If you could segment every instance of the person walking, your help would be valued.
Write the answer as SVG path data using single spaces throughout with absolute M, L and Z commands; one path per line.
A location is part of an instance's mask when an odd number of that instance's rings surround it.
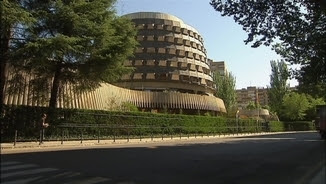
M 40 144 L 42 144 L 44 140 L 45 127 L 46 129 L 49 125 L 50 124 L 46 123 L 47 114 L 45 113 L 44 113 L 41 119 L 41 124 L 40 129 L 41 127 L 40 132 Z

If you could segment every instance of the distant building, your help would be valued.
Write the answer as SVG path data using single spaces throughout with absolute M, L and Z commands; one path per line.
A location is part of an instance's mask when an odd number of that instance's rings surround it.
M 215 72 L 218 72 L 221 76 L 225 76 L 229 74 L 225 61 L 214 61 L 210 59 L 208 59 L 208 60 L 210 64 L 210 68 L 214 75 Z
M 124 65 L 134 69 L 132 73 L 124 75 L 115 84 L 101 84 L 101 87 L 93 91 L 78 94 L 74 92 L 74 86 L 68 84 L 60 89 L 58 98 L 57 107 L 64 108 L 80 108 L 85 109 L 108 110 L 118 109 L 126 102 L 136 105 L 139 110 L 151 112 L 162 112 L 192 114 L 203 114 L 208 113 L 216 115 L 221 114 L 226 112 L 223 100 L 214 96 L 215 88 L 210 64 L 207 59 L 207 55 L 203 39 L 196 29 L 183 22 L 182 20 L 172 15 L 156 12 L 138 12 L 129 14 L 123 16 L 132 21 L 138 31 L 137 38 L 139 44 L 138 48 L 134 51 L 134 57 L 124 62 Z M 32 96 L 37 93 L 30 87 L 30 79 L 34 77 L 30 74 L 26 73 L 24 81 L 25 89 L 16 94 L 11 93 L 7 93 L 10 84 L 7 82 L 5 88 L 6 94 L 4 101 L 8 105 L 46 106 L 49 96 L 44 96 L 44 99 Z M 10 80 L 14 71 L 10 69 L 7 74 L 8 80 Z
M 237 99 L 238 107 L 241 109 L 245 109 L 250 102 L 254 102 L 256 104 L 260 104 L 258 105 L 263 106 L 268 105 L 269 101 L 268 96 L 268 92 L 267 88 L 258 88 L 254 86 L 250 86 L 250 87 L 239 89 L 241 90 L 236 90 L 237 95 Z

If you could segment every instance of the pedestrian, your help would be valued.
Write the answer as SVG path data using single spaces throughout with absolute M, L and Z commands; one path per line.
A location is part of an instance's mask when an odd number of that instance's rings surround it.
M 40 129 L 41 127 L 40 132 L 40 144 L 42 144 L 44 140 L 45 127 L 46 129 L 49 125 L 50 124 L 46 123 L 47 114 L 45 113 L 44 113 L 41 119 L 41 122 Z

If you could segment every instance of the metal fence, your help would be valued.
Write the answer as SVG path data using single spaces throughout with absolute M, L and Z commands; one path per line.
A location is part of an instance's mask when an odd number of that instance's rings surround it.
M 208 126 L 204 127 L 188 126 L 144 126 L 122 125 L 93 124 L 63 123 L 56 127 L 54 131 L 48 132 L 47 129 L 39 130 L 39 133 L 36 133 L 34 137 L 26 137 L 17 130 L 16 129 L 12 136 L 12 142 L 15 146 L 17 142 L 38 141 L 40 144 L 44 141 L 61 141 L 61 145 L 66 141 L 79 141 L 82 143 L 87 140 L 97 140 L 98 144 L 102 140 L 110 140 L 115 143 L 118 140 L 124 139 L 128 142 L 132 139 L 137 139 L 141 140 L 146 138 L 151 140 L 159 138 L 160 139 L 172 139 L 186 137 L 201 137 L 208 136 L 234 135 L 242 133 L 255 133 L 268 131 L 268 127 L 266 123 L 262 122 L 258 122 L 253 126 L 242 126 L 238 125 L 234 126 Z

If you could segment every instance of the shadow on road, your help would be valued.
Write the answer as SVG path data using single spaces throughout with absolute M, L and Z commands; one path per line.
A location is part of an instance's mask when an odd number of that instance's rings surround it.
M 294 183 L 307 182 L 313 175 L 312 170 L 316 170 L 316 166 L 325 163 L 325 142 L 319 139 L 317 133 L 294 133 L 290 134 L 257 136 L 223 139 L 217 139 L 209 142 L 201 142 L 194 144 L 164 145 L 153 145 L 131 148 L 103 148 L 63 151 L 1 155 L 1 163 L 17 162 L 25 164 L 34 164 L 39 168 L 54 168 L 55 170 L 36 174 L 32 171 L 28 174 L 29 169 L 17 167 L 11 170 L 1 170 L 2 181 L 8 182 L 23 179 L 31 179 L 31 183 L 58 183 L 88 181 L 88 183 L 190 183 Z

